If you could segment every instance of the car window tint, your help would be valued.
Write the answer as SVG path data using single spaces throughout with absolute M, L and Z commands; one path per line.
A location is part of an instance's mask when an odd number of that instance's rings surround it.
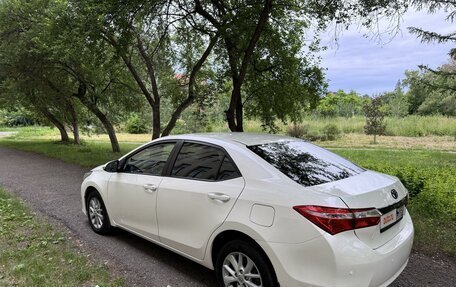
M 218 173 L 223 161 L 224 163 L 225 154 L 222 150 L 214 147 L 196 143 L 190 143 L 186 142 L 183 145 L 178 155 L 171 174 L 173 176 L 187 178 L 210 180 L 215 180 L 219 179 Z M 226 165 L 227 174 L 229 173 L 230 167 Z
M 304 186 L 312 186 L 347 178 L 365 171 L 365 170 L 359 167 L 345 159 L 329 151 L 306 142 L 302 141 L 290 141 L 288 142 L 279 142 L 253 146 L 249 146 L 248 148 L 289 177 L 298 183 Z
M 151 146 L 135 154 L 127 159 L 124 169 L 125 172 L 151 175 L 160 176 L 171 152 L 175 144 L 176 143 L 164 143 Z
M 225 157 L 220 168 L 217 178 L 217 180 L 227 180 L 239 177 L 240 175 L 238 171 L 231 160 L 227 157 L 225 155 Z

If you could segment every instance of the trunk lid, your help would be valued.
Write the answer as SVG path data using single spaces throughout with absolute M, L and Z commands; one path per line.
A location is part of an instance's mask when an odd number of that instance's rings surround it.
M 407 190 L 397 178 L 372 171 L 366 171 L 357 175 L 344 179 L 332 182 L 311 187 L 314 190 L 336 196 L 342 199 L 349 208 L 377 208 L 382 215 L 380 224 L 373 226 L 354 230 L 354 232 L 359 239 L 369 246 L 374 249 L 379 247 L 386 243 L 399 233 L 403 227 L 401 219 L 405 210 L 403 207 L 407 198 Z

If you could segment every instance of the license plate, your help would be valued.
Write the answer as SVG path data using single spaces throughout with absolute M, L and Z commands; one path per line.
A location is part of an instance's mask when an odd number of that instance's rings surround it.
M 394 209 L 387 213 L 381 216 L 380 221 L 380 231 L 384 231 L 397 222 L 402 219 L 402 218 L 404 214 L 404 206 L 401 206 L 400 208 Z

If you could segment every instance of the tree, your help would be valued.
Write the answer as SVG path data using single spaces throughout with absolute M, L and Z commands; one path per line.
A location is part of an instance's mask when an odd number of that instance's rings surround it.
M 384 114 L 381 110 L 382 104 L 382 97 L 376 97 L 371 100 L 370 103 L 366 104 L 364 108 L 364 111 L 366 119 L 366 125 L 364 126 L 364 130 L 367 135 L 374 135 L 374 144 L 376 144 L 376 135 L 383 135 L 387 126 L 384 123 Z
M 321 114 L 325 116 L 333 116 L 352 117 L 363 113 L 363 107 L 366 103 L 366 99 L 358 94 L 354 91 L 347 93 L 342 90 L 339 90 L 335 93 L 329 93 L 322 98 L 319 102 L 317 107 L 317 111 Z
M 423 80 L 423 77 L 428 77 L 424 71 L 416 70 L 410 71 L 405 71 L 405 78 L 402 83 L 407 87 L 408 87 L 408 91 L 406 92 L 406 96 L 408 104 L 408 114 L 417 114 L 419 108 L 425 100 L 428 95 L 428 86 L 424 83 L 428 80 Z
M 402 82 L 398 81 L 395 88 L 393 92 L 388 92 L 381 95 L 382 100 L 384 105 L 383 107 L 386 115 L 394 117 L 403 117 L 408 115 L 409 105 L 407 98 L 404 93 L 402 87 Z
M 33 52 L 34 46 L 35 38 L 39 30 L 34 30 L 33 21 L 30 17 L 22 17 L 29 12 L 33 4 L 23 5 L 13 2 L 2 2 L 0 9 L 0 68 L 3 72 L 0 81 L 0 95 L 3 99 L 2 102 L 9 106 L 13 106 L 19 103 L 29 108 L 34 109 L 57 128 L 60 132 L 62 142 L 69 142 L 69 137 L 66 128 L 66 123 L 71 123 L 73 127 L 76 142 L 79 143 L 79 137 L 77 123 L 73 120 L 68 121 L 75 116 L 75 107 L 73 103 L 67 99 L 60 98 L 59 96 L 46 82 L 39 79 L 42 75 L 42 69 L 43 60 Z
M 179 1 L 132 1 L 128 3 L 122 3 L 107 0 L 99 2 L 92 1 L 84 2 L 76 1 L 72 2 L 77 9 L 77 13 L 89 17 L 89 21 L 82 20 L 82 23 L 87 30 L 91 30 L 93 39 L 100 37 L 113 48 L 136 84 L 136 89 L 142 93 L 151 109 L 152 115 L 152 139 L 170 134 L 182 112 L 190 106 L 198 96 L 199 84 L 205 80 L 199 78 L 211 53 L 219 38 L 218 33 L 209 31 L 199 32 L 199 22 L 194 12 L 179 9 Z M 167 96 L 172 97 L 173 111 L 166 125 L 162 129 L 161 102 Z M 175 87 L 180 87 L 183 81 L 186 88 L 186 97 L 180 97 L 182 93 L 170 95 L 165 92 L 172 90 L 165 86 L 172 82 Z M 186 33 L 193 37 L 182 40 L 182 33 Z M 186 72 L 181 80 L 175 77 L 183 71 Z
M 65 118 L 74 133 L 75 142 L 79 143 L 80 106 L 84 106 L 92 114 L 99 119 L 109 136 L 114 153 L 120 151 L 112 119 L 116 114 L 107 115 L 107 107 L 126 105 L 135 99 L 130 87 L 122 78 L 122 71 L 112 60 L 113 54 L 108 52 L 95 41 L 91 40 L 86 32 L 79 26 L 75 25 L 82 16 L 75 13 L 66 1 L 41 0 L 32 2 L 26 1 L 5 1 L 1 3 L 2 14 L 1 31 L 2 42 L 1 53 L 3 65 L 12 72 L 9 78 L 15 80 L 18 84 L 22 82 L 25 87 L 33 88 L 33 93 L 21 93 L 25 98 L 39 95 L 40 99 L 32 98 L 36 103 L 40 102 L 40 109 L 45 108 L 49 113 L 57 103 L 61 103 L 56 118 Z M 121 95 L 129 95 L 125 100 L 114 103 L 113 99 Z M 62 133 L 64 124 L 57 126 Z M 29 82 L 21 81 L 25 77 Z M 54 118 L 51 123 L 57 124 Z
M 444 11 L 449 13 L 446 20 L 452 23 L 456 16 L 456 1 L 440 0 L 413 0 L 412 3 L 417 10 L 425 10 L 429 13 L 434 13 L 438 11 Z M 422 42 L 426 42 L 449 43 L 456 42 L 456 30 L 446 34 L 442 34 L 437 32 L 426 30 L 424 28 L 414 27 L 409 27 L 408 29 L 410 33 L 415 34 Z M 452 48 L 449 53 L 451 57 L 456 57 L 456 48 Z
M 456 116 L 456 78 L 446 74 L 456 70 L 456 65 L 454 61 L 450 61 L 449 63 L 435 69 L 438 73 L 429 70 L 423 69 L 415 71 L 407 71 L 404 82 L 409 88 L 406 95 L 410 105 L 409 111 L 413 114 L 429 115 L 438 114 L 449 116 Z
M 453 94 L 456 90 L 454 85 L 456 78 L 455 59 L 456 61 L 456 48 L 452 48 L 449 52 L 450 57 L 452 58 L 452 62 L 437 69 L 433 69 L 425 65 L 418 66 L 422 69 L 427 70 L 448 80 L 444 83 L 439 84 L 439 89 L 443 89 Z M 437 11 L 444 11 L 449 13 L 446 20 L 453 24 L 456 14 L 456 1 L 438 0 L 432 0 L 428 1 L 420 0 L 411 1 L 415 7 L 420 10 L 425 10 L 429 13 L 434 13 Z M 422 42 L 427 43 L 433 42 L 438 43 L 456 43 L 456 29 L 450 32 L 445 34 L 427 30 L 419 27 L 409 27 L 409 32 L 416 35 Z
M 292 106 L 314 108 L 318 97 L 322 95 L 325 87 L 322 73 L 315 55 L 319 48 L 318 32 L 324 30 L 329 23 L 335 22 L 342 25 L 347 25 L 360 19 L 362 25 L 370 27 L 375 24 L 375 16 L 384 15 L 390 16 L 404 11 L 407 1 L 283 1 L 265 0 L 232 2 L 223 0 L 205 1 L 195 0 L 195 9 L 207 22 L 206 26 L 219 32 L 222 45 L 216 49 L 218 57 L 223 60 L 224 73 L 230 77 L 232 84 L 230 102 L 226 112 L 226 120 L 231 131 L 243 131 L 243 115 L 245 104 L 252 105 L 251 112 L 262 119 L 264 125 L 271 126 L 275 118 L 283 120 L 288 117 L 292 118 L 300 114 Z M 305 33 L 311 26 L 316 32 L 316 37 L 309 37 Z M 279 63 L 288 61 L 293 64 L 283 68 Z M 302 45 L 307 42 L 311 42 L 308 47 Z M 305 42 L 302 34 L 308 37 Z M 303 49 L 310 53 L 302 53 Z M 284 80 L 291 76 L 290 81 Z M 192 9 L 187 5 L 187 10 Z

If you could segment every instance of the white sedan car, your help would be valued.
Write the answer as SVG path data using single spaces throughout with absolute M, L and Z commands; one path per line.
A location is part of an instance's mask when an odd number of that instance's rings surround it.
M 407 208 L 408 191 L 397 178 L 364 169 L 324 149 L 299 139 L 281 136 L 238 133 L 169 136 L 155 140 L 136 149 L 120 159 L 94 169 L 85 175 L 81 190 L 83 209 L 94 232 L 105 234 L 113 227 L 119 227 L 182 255 L 215 271 L 218 284 L 227 287 L 248 286 L 281 287 L 306 286 L 387 286 L 401 273 L 407 264 L 413 241 L 414 229 Z

